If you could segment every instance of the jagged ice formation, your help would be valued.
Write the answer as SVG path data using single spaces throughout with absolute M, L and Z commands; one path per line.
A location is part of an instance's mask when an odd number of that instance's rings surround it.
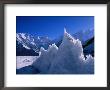
M 84 57 L 82 45 L 80 40 L 76 39 L 66 32 L 66 30 L 64 27 L 64 35 L 61 45 L 60 44 L 59 48 L 54 44 L 50 45 L 48 49 L 46 50 L 43 48 L 40 49 L 40 54 L 38 59 L 34 62 L 33 63 L 32 65 L 40 71 L 40 73 L 47 74 L 93 74 L 94 72 L 94 59 L 91 55 L 87 55 L 86 58 Z

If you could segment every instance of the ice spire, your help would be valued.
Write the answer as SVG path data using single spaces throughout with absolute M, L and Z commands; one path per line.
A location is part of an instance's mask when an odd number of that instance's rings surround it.
M 66 27 L 64 27 L 64 36 L 68 34 L 66 30 Z
M 64 28 L 64 40 L 66 38 L 70 40 L 74 39 L 73 38 L 66 30 L 65 26 Z
M 64 29 L 64 33 L 67 33 L 66 30 L 65 26 Z

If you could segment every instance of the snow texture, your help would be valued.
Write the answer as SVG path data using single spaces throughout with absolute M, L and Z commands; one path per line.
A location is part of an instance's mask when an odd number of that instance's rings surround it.
M 39 52 L 39 50 L 41 47 L 42 45 L 46 50 L 51 43 L 51 40 L 47 37 L 38 37 L 38 36 L 26 33 L 17 33 L 16 36 L 16 40 L 23 45 L 24 48 L 25 46 L 25 49 L 31 49 L 35 51 L 33 52 Z M 19 45 L 18 46 L 19 48 Z
M 56 56 L 58 49 L 58 47 L 54 44 L 51 45 L 50 44 L 48 50 L 45 50 L 42 46 L 40 50 L 40 55 L 38 59 L 33 63 L 33 66 L 38 69 L 41 73 L 47 73 L 47 72 L 51 65 L 52 61 Z
M 23 47 L 27 49 L 31 49 L 29 47 L 23 44 Z
M 37 45 L 33 42 L 31 42 L 32 45 Z M 33 38 L 33 40 L 34 40 L 34 39 Z
M 16 68 L 19 69 L 32 64 L 34 60 L 35 61 L 38 57 L 39 56 L 17 56 L 16 59 L 17 60 L 16 63 Z
M 83 48 L 80 40 L 78 39 L 76 39 L 66 32 L 66 30 L 64 27 L 64 35 L 61 45 L 60 44 L 59 48 L 54 44 L 50 45 L 48 49 L 46 50 L 43 48 L 40 49 L 40 55 L 38 59 L 33 62 L 32 66 L 39 70 L 41 72 L 39 73 L 46 74 L 94 74 L 94 59 L 91 55 L 87 55 L 85 59 L 83 52 Z
M 23 33 L 21 33 L 22 38 L 25 39 L 26 39 L 25 34 Z

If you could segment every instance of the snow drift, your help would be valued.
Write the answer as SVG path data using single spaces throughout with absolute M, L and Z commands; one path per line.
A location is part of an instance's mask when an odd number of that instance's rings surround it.
M 93 74 L 94 72 L 94 59 L 91 55 L 87 55 L 85 59 L 83 52 L 83 48 L 80 40 L 76 39 L 66 32 L 66 30 L 64 27 L 64 35 L 61 45 L 60 44 L 59 48 L 54 44 L 50 45 L 48 49 L 46 50 L 43 48 L 40 49 L 40 53 L 39 58 L 35 61 L 34 61 L 32 65 L 33 67 L 38 69 L 41 72 L 39 73 L 46 74 Z

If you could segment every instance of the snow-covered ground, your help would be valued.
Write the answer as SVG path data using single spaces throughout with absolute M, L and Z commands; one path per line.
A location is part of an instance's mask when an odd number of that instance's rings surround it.
M 33 62 L 34 61 L 39 57 L 37 56 L 16 56 L 16 61 L 17 59 L 16 64 L 16 68 L 19 69 L 23 67 L 31 65 Z

